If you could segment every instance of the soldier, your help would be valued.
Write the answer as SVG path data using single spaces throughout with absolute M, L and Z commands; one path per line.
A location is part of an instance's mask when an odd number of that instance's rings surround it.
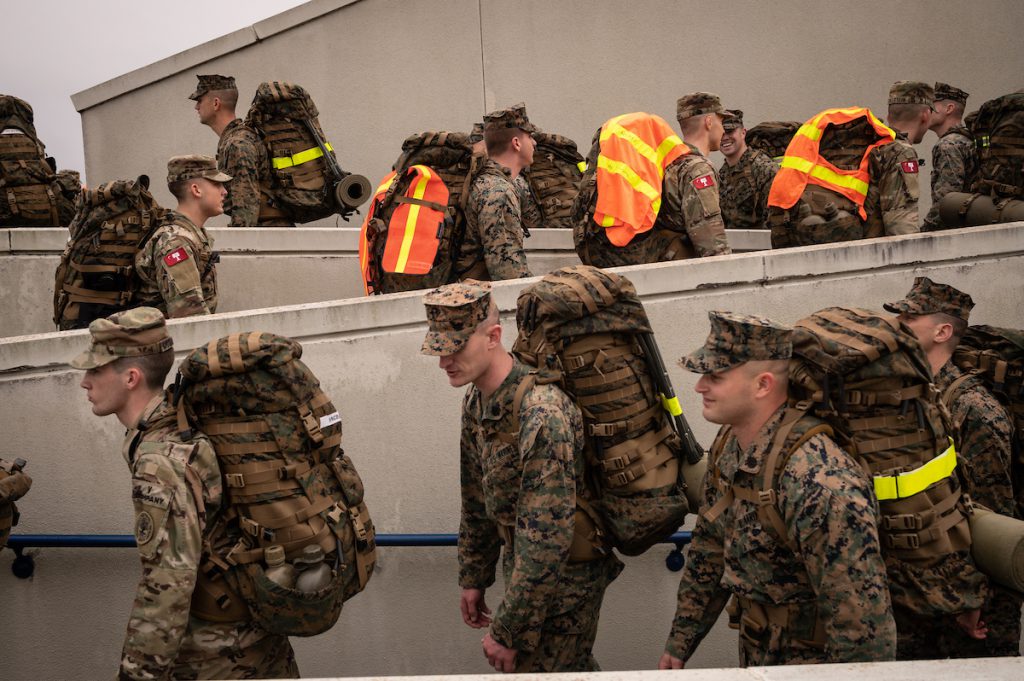
M 743 123 L 743 112 L 739 110 L 730 110 L 734 117 L 723 121 L 724 130 L 719 149 L 726 160 L 719 170 L 721 210 L 726 229 L 767 229 L 767 197 L 778 167 L 767 154 L 748 147 L 746 143 L 746 129 Z
M 13 461 L 0 460 L 0 551 L 5 547 L 12 527 L 18 524 L 19 514 L 15 502 L 24 496 L 30 489 L 33 480 L 22 470 L 27 463 L 22 459 L 18 458 Z
M 235 110 L 238 99 L 238 91 L 233 77 L 218 75 L 198 75 L 197 89 L 188 97 L 196 102 L 195 109 L 201 123 L 208 126 L 218 135 L 217 164 L 232 179 L 228 187 L 228 197 L 223 211 L 231 216 L 229 227 L 275 226 L 280 227 L 295 227 L 289 216 L 269 203 L 265 191 L 270 185 L 270 166 L 266 148 L 256 133 L 236 117 Z
M 786 409 L 791 330 L 764 318 L 711 311 L 711 332 L 704 346 L 679 361 L 684 368 L 702 375 L 695 386 L 702 398 L 704 419 L 724 426 L 710 453 L 702 504 L 681 578 L 675 620 L 658 668 L 681 669 L 716 620 L 731 594 L 738 609 L 741 666 L 889 660 L 895 655 L 896 634 L 875 519 L 875 503 L 870 480 L 856 462 L 823 433 L 811 430 L 822 422 Z M 758 502 L 765 475 L 774 475 L 770 511 Z M 774 449 L 775 438 L 782 438 L 789 451 Z M 778 536 L 778 526 L 786 529 L 787 537 Z
M 294 655 L 286 637 L 267 634 L 249 620 L 211 623 L 189 613 L 204 544 L 210 541 L 210 528 L 217 526 L 222 507 L 222 480 L 214 450 L 206 436 L 193 431 L 189 438 L 180 433 L 170 391 L 163 391 L 164 380 L 174 361 L 173 343 L 166 331 L 164 318 L 157 308 L 139 307 L 91 322 L 91 347 L 70 361 L 72 367 L 86 371 L 80 386 L 86 390 L 93 414 L 100 416 L 114 415 L 128 429 L 121 449 L 132 475 L 132 498 L 135 509 L 134 535 L 143 567 L 122 650 L 119 679 L 212 678 L 267 678 L 298 677 Z
M 940 200 L 947 194 L 953 192 L 970 192 L 978 172 L 978 156 L 972 135 L 962 121 L 964 115 L 968 93 L 945 83 L 935 82 L 935 102 L 934 102 L 930 128 L 939 138 L 932 151 L 931 190 L 932 204 L 923 224 L 923 231 L 934 231 L 942 228 L 938 210 Z
M 914 333 L 928 358 L 938 388 L 951 414 L 961 482 L 971 499 L 998 513 L 1013 517 L 1016 509 L 1011 478 L 1013 426 L 1006 410 L 977 377 L 963 374 L 952 361 L 953 354 L 968 325 L 969 315 L 974 303 L 970 296 L 948 285 L 935 283 L 926 277 L 917 277 L 905 299 L 883 305 L 885 309 L 896 314 Z M 993 582 L 989 595 L 980 612 L 974 611 L 954 619 L 922 620 L 896 610 L 899 633 L 899 656 L 902 660 L 954 657 L 1018 656 L 1021 633 L 1021 597 Z
M 526 176 L 527 169 L 523 170 L 515 178 L 513 182 L 517 191 L 520 203 L 521 215 L 521 220 L 524 236 L 529 237 L 531 230 L 543 227 L 543 218 L 536 197 Z M 475 123 L 468 140 L 473 146 L 474 154 L 486 155 L 486 148 L 484 142 L 484 127 L 482 123 Z
M 592 651 L 604 589 L 622 570 L 622 564 L 613 554 L 571 558 L 578 496 L 588 494 L 584 481 L 583 424 L 580 409 L 557 386 L 532 384 L 516 395 L 531 369 L 514 358 L 502 345 L 498 311 L 489 284 L 470 280 L 437 288 L 424 297 L 430 329 L 422 346 L 423 354 L 436 356 L 452 387 L 470 386 L 463 402 L 461 441 L 462 506 L 459 545 L 460 606 L 464 623 L 473 628 L 489 628 L 482 641 L 483 652 L 494 670 L 505 672 L 557 672 L 598 670 Z M 485 590 L 494 583 L 496 563 L 503 543 L 505 593 L 493 614 L 484 600 Z
M 888 125 L 902 135 L 912 144 L 920 143 L 930 127 L 935 93 L 934 88 L 926 83 L 914 81 L 898 81 L 891 86 L 889 94 L 887 121 Z
M 233 179 L 217 169 L 216 161 L 212 157 L 196 155 L 172 157 L 168 163 L 168 188 L 178 201 L 176 209 L 169 211 L 155 232 L 136 255 L 136 271 L 140 284 L 135 299 L 138 305 L 156 307 L 169 318 L 215 313 L 217 305 L 216 265 L 220 255 L 212 250 L 213 241 L 203 228 L 207 219 L 222 213 L 226 192 L 224 183 Z
M 454 269 L 460 279 L 501 280 L 532 276 L 528 266 L 523 244 L 524 234 L 519 190 L 515 182 L 521 171 L 532 163 L 536 143 L 530 134 L 538 130 L 528 119 L 523 103 L 485 115 L 483 128 L 484 142 L 488 159 L 474 181 L 467 198 L 466 215 L 466 232 Z

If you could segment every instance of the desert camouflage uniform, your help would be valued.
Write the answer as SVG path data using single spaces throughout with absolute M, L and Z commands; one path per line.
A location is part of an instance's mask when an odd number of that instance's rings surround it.
M 493 395 L 485 399 L 476 387 L 470 388 L 464 400 L 461 445 L 462 516 L 459 539 L 460 587 L 483 589 L 493 585 L 501 545 L 499 525 L 513 533 L 513 547 L 505 547 L 503 564 L 505 587 L 504 598 L 494 614 L 490 630 L 496 642 L 518 651 L 516 672 L 557 672 L 598 670 L 592 651 L 604 589 L 622 570 L 622 563 L 612 555 L 587 562 L 569 563 L 577 495 L 583 488 L 583 423 L 580 411 L 563 392 L 553 385 L 535 386 L 524 395 L 516 434 L 512 399 L 530 368 L 516 361 L 509 375 Z M 515 434 L 515 443 L 499 438 L 505 433 Z
M 726 229 L 767 229 L 767 198 L 773 180 L 778 170 L 778 165 L 763 152 L 747 147 L 734 167 L 725 162 L 719 170 L 721 211 Z
M 467 199 L 466 216 L 467 222 L 465 235 L 455 269 L 460 278 L 472 278 L 480 280 L 503 280 L 532 276 L 528 266 L 523 244 L 524 235 L 522 223 L 519 193 L 510 170 L 488 159 L 473 183 Z
M 244 125 L 241 119 L 235 119 L 224 129 L 219 140 L 216 159 L 218 167 L 233 178 L 226 185 L 228 193 L 224 203 L 224 213 L 231 215 L 230 227 L 278 226 L 294 227 L 294 222 L 285 217 L 261 217 L 261 184 L 269 187 L 269 160 L 265 146 L 253 130 Z
M 215 313 L 217 306 L 216 266 L 210 260 L 214 258 L 213 240 L 204 229 L 196 226 L 183 214 L 173 210 L 168 212 L 164 223 L 136 255 L 136 272 L 141 284 L 135 296 L 135 306 L 150 306 L 158 309 L 169 318 Z
M 513 182 L 519 195 L 521 219 L 524 234 L 528 236 L 531 231 L 543 227 L 543 217 L 534 192 L 526 176 L 524 171 L 517 175 Z
M 943 228 L 939 215 L 939 201 L 947 194 L 953 192 L 970 192 L 978 174 L 978 158 L 973 139 L 966 127 L 958 126 L 946 132 L 932 149 L 931 191 L 932 204 L 923 224 L 924 231 L 935 231 Z
M 0 551 L 5 547 L 10 534 L 11 527 L 17 523 L 18 511 L 15 502 L 28 492 L 32 483 L 31 477 L 24 473 L 20 468 L 25 462 L 18 459 L 12 462 L 0 459 Z
M 736 498 L 721 516 L 709 522 L 704 514 L 722 495 L 709 474 L 705 479 L 704 501 L 693 535 L 680 584 L 676 615 L 666 651 L 686 661 L 713 625 L 732 594 L 763 604 L 792 604 L 788 629 L 769 624 L 759 641 L 740 638 L 741 666 L 890 660 L 895 656 L 895 630 L 876 525 L 874 502 L 870 482 L 856 463 L 828 437 L 819 433 L 794 452 L 777 480 L 778 507 L 798 553 L 779 541 L 772 529 L 761 525 L 755 504 Z M 742 452 L 734 436 L 729 439 L 716 464 L 723 482 L 761 489 L 764 461 L 784 412 L 782 407 L 759 432 L 750 448 Z M 826 626 L 824 650 L 800 642 L 814 639 L 815 611 Z
M 190 616 L 190 605 L 202 553 L 204 532 L 221 511 L 223 491 L 220 472 L 212 445 L 206 437 L 198 433 L 190 442 L 182 439 L 176 427 L 176 412 L 168 394 L 156 396 L 144 409 L 137 427 L 127 431 L 122 452 L 132 474 L 132 497 L 135 508 L 135 536 L 143 569 L 130 617 L 122 654 L 120 677 L 129 679 L 268 678 L 298 677 L 293 653 L 286 638 L 261 631 L 250 622 L 212 623 Z M 196 491 L 201 489 L 202 499 L 196 499 Z

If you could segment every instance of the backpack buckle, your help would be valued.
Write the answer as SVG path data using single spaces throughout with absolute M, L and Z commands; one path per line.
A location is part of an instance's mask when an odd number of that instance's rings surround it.
M 882 516 L 882 527 L 886 530 L 920 530 L 923 526 L 922 517 L 918 514 L 902 514 L 900 515 L 886 515 Z
M 244 475 L 240 473 L 229 473 L 224 475 L 226 485 L 231 488 L 245 488 Z
M 910 534 L 892 534 L 886 535 L 886 542 L 889 548 L 905 550 L 914 550 L 920 548 L 920 538 L 918 534 L 914 533 Z
M 775 505 L 777 497 L 774 489 L 770 489 L 768 490 L 762 490 L 758 492 L 758 504 L 762 506 L 771 505 Z

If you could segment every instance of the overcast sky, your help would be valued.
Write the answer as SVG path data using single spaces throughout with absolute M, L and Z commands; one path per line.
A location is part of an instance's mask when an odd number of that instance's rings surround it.
M 84 171 L 84 158 L 80 117 L 71 102 L 70 95 L 304 3 L 303 0 L 174 0 L 170 2 L 115 0 L 33 0 L 26 2 L 5 0 L 0 15 L 0 44 L 4 53 L 0 65 L 0 93 L 16 95 L 33 105 L 38 135 L 60 167 Z

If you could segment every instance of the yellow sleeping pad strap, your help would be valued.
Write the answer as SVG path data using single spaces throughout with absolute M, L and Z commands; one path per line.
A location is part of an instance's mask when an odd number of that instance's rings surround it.
M 323 150 L 318 146 L 286 157 L 273 157 L 272 164 L 275 169 L 281 169 L 296 166 L 314 160 L 323 156 Z M 324 143 L 328 151 L 334 151 L 330 143 Z
M 577 163 L 577 166 L 581 173 L 585 173 L 588 167 L 586 161 L 581 161 Z
M 910 497 L 924 490 L 930 486 L 950 476 L 956 466 L 956 452 L 951 438 L 949 448 L 942 453 L 916 469 L 895 475 L 886 475 L 874 476 L 874 486 L 877 498 L 880 501 Z
M 682 415 L 683 412 L 681 406 L 677 397 L 667 398 L 664 395 L 659 393 L 664 410 L 673 416 L 677 416 Z

